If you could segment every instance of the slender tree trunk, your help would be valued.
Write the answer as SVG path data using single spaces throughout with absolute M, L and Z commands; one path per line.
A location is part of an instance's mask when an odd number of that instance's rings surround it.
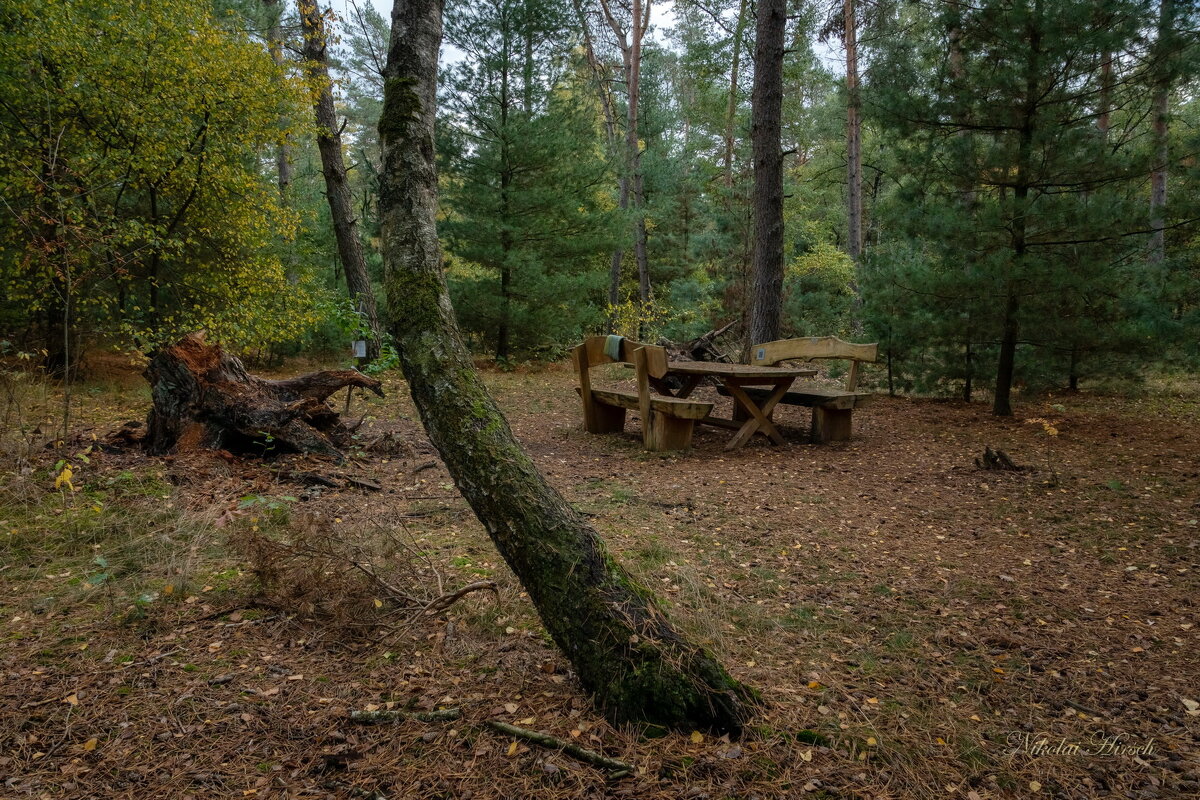
M 861 166 L 862 162 L 859 83 L 857 46 L 857 22 L 855 13 L 854 0 L 844 0 L 844 33 L 846 56 L 847 114 L 847 143 L 848 255 L 857 263 L 861 255 L 863 242 L 862 233 L 862 183 Z
M 367 340 L 367 359 L 372 360 L 378 357 L 381 340 L 377 310 L 355 217 L 353 213 L 351 192 L 343 158 L 341 136 L 336 117 L 328 64 L 327 42 L 324 17 L 315 0 L 297 0 L 304 37 L 303 55 L 306 71 L 314 93 L 314 107 L 318 130 L 317 142 L 321 158 L 327 196 L 341 263 L 345 272 L 349 293 L 364 317 L 369 332 Z
M 737 260 L 733 266 L 736 290 L 740 296 L 732 300 L 736 307 L 743 329 L 748 329 L 750 261 L 752 257 L 752 217 L 746 219 L 742 217 L 743 208 L 738 209 L 739 215 L 734 216 L 735 200 L 734 185 L 735 131 L 739 99 L 743 41 L 747 23 L 753 12 L 748 0 L 741 0 L 734 34 L 729 86 L 726 102 L 724 137 L 723 174 L 726 191 L 723 198 L 724 208 L 739 244 L 732 256 Z M 731 298 L 726 294 L 726 308 L 730 306 Z
M 627 90 L 627 108 L 625 146 L 626 150 L 624 175 L 621 189 L 622 209 L 633 208 L 633 227 L 634 255 L 637 266 L 640 305 L 644 308 L 649 302 L 652 288 L 649 277 L 646 243 L 647 235 L 644 206 L 644 186 L 640 166 L 640 143 L 638 125 L 640 86 L 641 45 L 648 26 L 652 0 L 633 0 L 630 27 L 627 32 L 613 14 L 607 0 L 601 0 L 601 7 L 621 51 Z M 610 299 L 618 297 L 623 251 L 613 253 L 610 277 Z
M 781 123 L 783 88 L 782 75 L 786 21 L 786 0 L 760 0 L 757 11 L 755 66 L 752 99 L 752 142 L 754 165 L 753 207 L 754 225 L 753 285 L 748 346 L 780 338 L 781 328 L 783 268 L 783 160 L 781 141 L 782 129 Z
M 610 158 L 614 158 L 617 152 L 619 143 L 617 132 L 616 114 L 612 96 L 606 85 L 605 72 L 596 57 L 590 25 L 580 0 L 572 0 L 575 11 L 582 31 L 585 48 L 585 55 L 597 92 L 603 114 L 605 135 Z M 615 309 L 620 301 L 619 295 L 623 254 L 623 249 L 617 246 L 611 255 L 608 301 L 610 307 Z M 619 207 L 624 211 L 628 205 L 628 186 L 623 170 L 618 182 L 619 194 Z M 613 334 L 615 321 L 611 316 L 608 322 L 608 332 Z
M 964 327 L 963 356 L 964 377 L 961 396 L 964 402 L 971 403 L 973 396 L 975 366 L 975 356 L 973 344 L 975 329 L 973 309 L 968 305 Z M 962 178 L 959 184 L 960 201 L 964 212 L 973 223 L 977 209 L 973 159 L 969 160 L 960 154 L 960 159 L 964 162 L 962 166 Z M 951 76 L 954 84 L 954 91 L 959 93 L 964 71 L 963 54 L 961 45 L 962 31 L 960 21 L 955 19 L 950 28 L 949 36 Z M 964 256 L 964 272 L 969 274 L 972 267 L 973 255 L 968 251 Z M 958 138 L 969 146 L 971 133 L 964 128 L 957 133 Z
M 281 26 L 282 10 L 279 0 L 262 0 L 269 16 L 266 38 L 269 52 L 276 66 L 282 68 L 284 64 L 282 24 Z M 278 144 L 276 155 L 277 181 L 280 195 L 285 197 L 292 181 L 291 144 L 285 136 Z
M 511 296 L 512 272 L 510 258 L 513 247 L 510 225 L 511 219 L 511 190 L 512 178 L 509 115 L 512 96 L 510 77 L 510 48 L 509 29 L 505 23 L 501 59 L 500 106 L 500 195 L 502 228 L 500 234 L 501 257 L 500 274 L 501 309 L 497 330 L 496 360 L 506 359 L 510 356 Z M 532 105 L 531 97 L 526 93 L 526 105 Z
M 632 0 L 632 26 L 630 47 L 631 59 L 629 78 L 627 143 L 631 167 L 631 198 L 635 209 L 634 232 L 634 247 L 638 273 L 639 297 L 640 304 L 644 311 L 650 300 L 651 288 L 647 256 L 647 234 L 644 204 L 644 182 L 641 170 L 641 153 L 638 123 L 638 115 L 640 100 L 640 74 L 642 41 L 648 24 L 652 0 Z
M 734 34 L 729 86 L 724 124 L 724 140 L 723 173 L 725 185 L 729 193 L 726 204 L 732 202 L 734 142 L 736 116 L 739 90 L 741 51 L 747 17 L 748 0 L 741 0 Z
M 751 714 L 753 693 L 732 679 L 710 654 L 674 630 L 648 591 L 636 585 L 608 553 L 594 528 L 547 482 L 520 446 L 474 369 L 459 333 L 447 293 L 436 227 L 437 183 L 433 138 L 438 50 L 441 36 L 441 4 L 435 0 L 396 0 L 380 127 L 384 167 L 381 182 L 382 233 L 389 304 L 403 368 L 424 425 L 459 488 L 528 593 L 550 635 L 573 664 L 581 682 L 607 716 L 615 722 L 640 722 L 685 729 L 700 727 L 739 732 Z
M 1027 37 L 1029 49 L 1026 65 L 1026 80 L 1014 186 L 1014 210 L 1011 222 L 1010 246 L 1013 255 L 1012 272 L 1007 282 L 1001 342 L 998 355 L 996 384 L 994 392 L 993 413 L 999 416 L 1012 416 L 1011 390 L 1015 369 L 1015 356 L 1019 333 L 1018 310 L 1019 312 L 1021 275 L 1027 251 L 1027 218 L 1031 178 L 1033 140 L 1036 133 L 1036 119 L 1039 97 L 1039 76 L 1041 53 L 1042 0 L 1034 0 L 1033 15 L 1027 25 Z
M 1105 51 L 1101 57 L 1101 89 L 1099 102 L 1100 106 L 1097 121 L 1097 126 L 1103 137 L 1106 139 L 1111 126 L 1111 118 L 1112 94 L 1114 86 L 1113 67 L 1113 55 L 1111 51 Z
M 1165 213 L 1169 160 L 1169 101 L 1172 79 L 1172 71 L 1170 67 L 1172 30 L 1174 23 L 1174 0 L 1161 0 L 1157 40 L 1155 49 L 1157 50 L 1156 69 L 1158 74 L 1153 93 L 1153 128 L 1154 166 L 1151 173 L 1150 218 L 1151 237 L 1150 244 L 1150 261 L 1157 265 L 1165 259 Z

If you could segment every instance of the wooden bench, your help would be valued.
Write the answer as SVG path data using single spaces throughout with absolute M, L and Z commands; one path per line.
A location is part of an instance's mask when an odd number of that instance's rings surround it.
M 812 384 L 796 384 L 779 402 L 788 404 L 813 407 L 812 440 L 823 443 L 846 440 L 851 437 L 853 410 L 868 403 L 874 395 L 870 393 L 857 391 L 860 363 L 874 363 L 878 356 L 878 343 L 864 344 L 849 343 L 832 336 L 779 340 L 754 346 L 751 350 L 751 363 L 755 365 L 772 366 L 782 361 L 795 360 L 839 359 L 850 361 L 850 369 L 844 389 L 830 388 Z M 765 389 L 746 389 L 747 393 L 758 399 L 765 396 Z
M 650 381 L 660 379 L 667 373 L 667 355 L 663 348 L 626 339 L 620 340 L 618 357 L 614 358 L 605 352 L 606 337 L 590 337 L 572 350 L 572 356 L 579 380 L 578 392 L 583 404 L 584 427 L 590 433 L 623 432 L 627 409 L 638 411 L 642 420 L 644 445 L 646 449 L 658 451 L 685 449 L 690 447 L 695 422 L 709 416 L 714 404 L 651 394 Z M 608 363 L 633 364 L 637 385 L 637 392 L 592 387 L 590 373 L 591 368 Z

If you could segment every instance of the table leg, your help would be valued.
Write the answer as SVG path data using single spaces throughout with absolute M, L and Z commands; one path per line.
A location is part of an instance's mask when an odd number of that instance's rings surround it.
M 675 396 L 681 399 L 687 399 L 695 389 L 703 380 L 703 376 L 697 375 L 687 375 L 682 386 Z
M 650 378 L 650 382 L 657 392 L 668 397 L 674 397 L 680 399 L 686 399 L 703 380 L 703 376 L 693 375 L 687 375 L 683 377 L 683 382 L 679 390 L 673 391 L 662 378 Z
M 784 439 L 772 421 L 768 416 L 786 393 L 794 379 L 788 378 L 777 382 L 774 389 L 760 409 L 735 381 L 725 381 L 726 387 L 734 398 L 751 416 L 741 427 L 727 445 L 725 450 L 733 450 L 741 447 L 760 429 L 777 444 L 784 444 Z

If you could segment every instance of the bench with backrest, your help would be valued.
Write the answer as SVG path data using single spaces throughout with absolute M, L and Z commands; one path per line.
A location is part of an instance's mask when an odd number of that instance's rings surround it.
M 650 450 L 676 450 L 690 447 L 695 422 L 708 416 L 713 407 L 712 403 L 660 396 L 651 392 L 651 379 L 661 379 L 667 372 L 667 354 L 662 347 L 644 344 L 623 338 L 607 347 L 608 337 L 590 337 L 571 351 L 580 384 L 576 389 L 582 399 L 585 430 L 591 433 L 623 432 L 626 410 L 638 411 L 642 420 L 644 446 Z M 608 363 L 632 364 L 636 375 L 637 392 L 593 387 L 590 372 L 593 367 Z
M 861 364 L 876 362 L 878 354 L 878 343 L 864 344 L 849 343 L 832 336 L 779 340 L 757 345 L 751 348 L 751 364 L 771 367 L 783 361 L 796 360 L 808 361 L 831 359 L 848 360 L 850 367 L 845 387 L 841 389 L 806 383 L 795 384 L 780 402 L 813 408 L 812 437 L 814 441 L 823 442 L 847 440 L 851 435 L 853 410 L 869 402 L 873 394 L 857 390 Z M 747 393 L 757 397 L 765 397 L 766 391 L 746 389 Z

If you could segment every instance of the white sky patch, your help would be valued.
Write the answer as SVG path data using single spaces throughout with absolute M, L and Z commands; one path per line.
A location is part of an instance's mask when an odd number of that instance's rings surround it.
M 373 6 L 385 20 L 390 20 L 393 4 L 392 0 L 326 0 L 341 20 L 343 29 L 347 26 L 353 24 L 353 10 L 351 6 L 356 3 L 360 8 L 367 5 Z M 661 1 L 651 4 L 651 36 L 661 42 L 664 38 L 665 31 L 676 24 L 673 3 Z M 814 42 L 814 48 L 817 55 L 826 68 L 838 75 L 843 74 L 845 66 L 843 51 L 839 43 L 832 39 L 827 43 Z M 443 66 L 456 63 L 464 59 L 464 54 L 454 46 L 443 42 L 440 55 L 440 62 Z

